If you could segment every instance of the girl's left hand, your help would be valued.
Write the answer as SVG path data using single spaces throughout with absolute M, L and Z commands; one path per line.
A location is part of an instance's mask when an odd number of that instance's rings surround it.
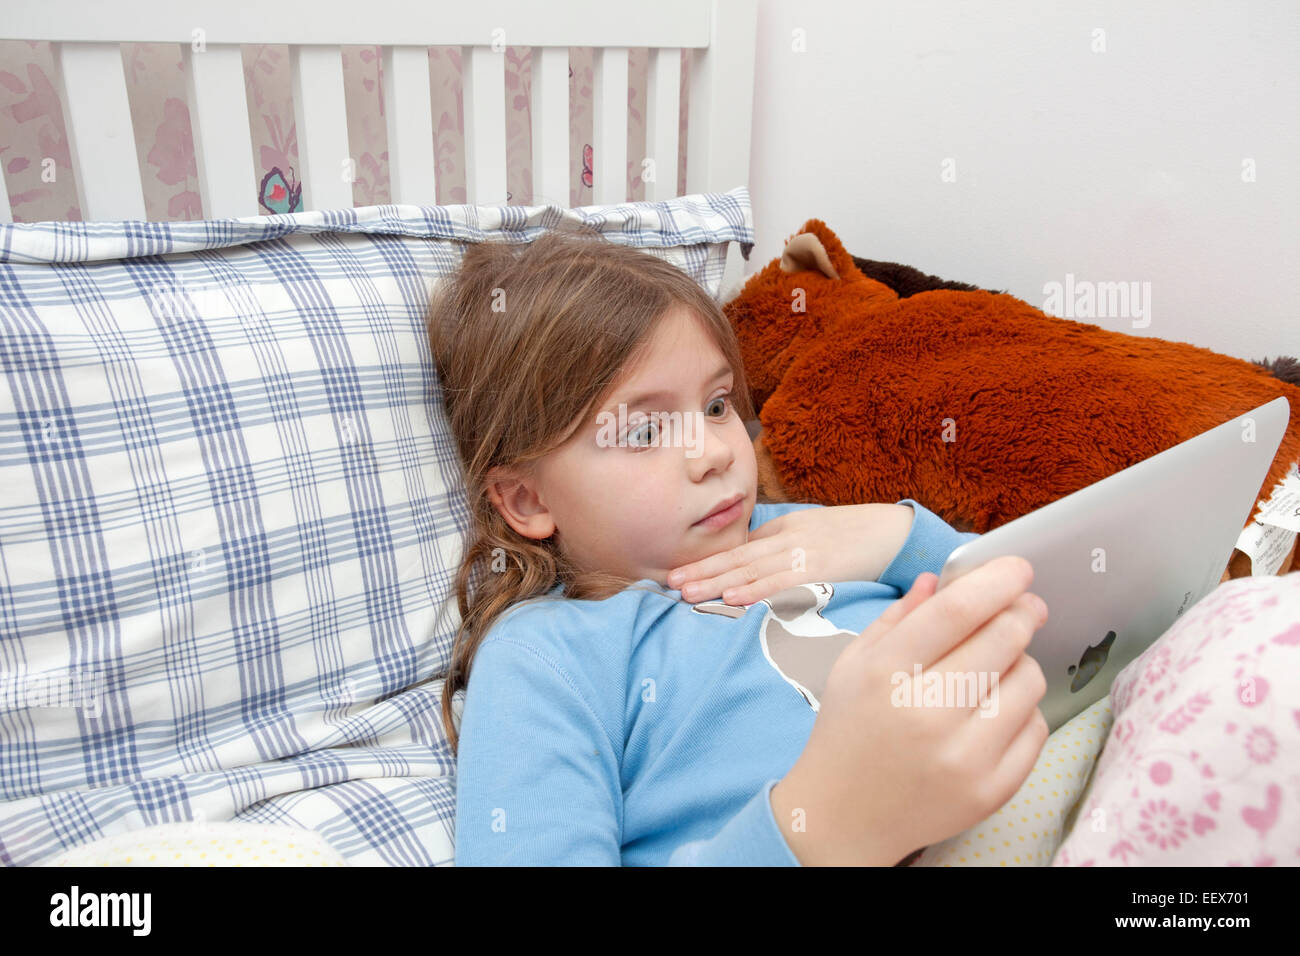
M 802 509 L 773 518 L 749 534 L 747 543 L 677 568 L 670 573 L 667 587 L 681 590 L 683 599 L 694 604 L 720 595 L 726 604 L 750 605 L 784 589 L 808 582 L 875 581 L 891 562 L 907 539 L 914 513 L 911 506 L 879 503 L 866 504 Z

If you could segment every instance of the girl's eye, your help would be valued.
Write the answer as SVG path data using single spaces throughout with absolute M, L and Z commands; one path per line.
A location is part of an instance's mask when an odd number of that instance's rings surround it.
M 646 447 L 653 443 L 658 437 L 657 425 L 652 419 L 629 431 L 626 442 L 633 447 Z
M 658 422 L 654 419 L 650 418 L 630 430 L 626 436 L 626 443 L 629 447 L 638 448 L 650 447 L 659 441 L 660 435 Z M 711 411 L 714 418 L 720 419 L 725 417 L 732 408 L 733 393 L 726 393 L 711 400 L 708 407 Z

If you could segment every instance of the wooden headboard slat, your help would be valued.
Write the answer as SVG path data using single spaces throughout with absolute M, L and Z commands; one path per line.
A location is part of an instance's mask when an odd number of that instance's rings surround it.
M 66 43 L 56 46 L 55 58 L 61 76 L 69 149 L 75 169 L 79 204 L 83 219 L 147 219 L 142 184 L 120 46 L 116 43 Z
M 346 164 L 353 162 L 349 145 L 341 51 L 337 46 L 290 46 L 290 65 L 301 169 L 298 174 L 303 186 L 303 209 L 349 208 L 353 206 L 352 183 L 354 171 L 346 175 Z
M 663 201 L 678 195 L 679 172 L 678 168 L 681 89 L 680 74 L 680 50 L 650 50 L 648 69 L 646 120 L 647 157 L 651 162 L 642 172 L 646 199 L 650 201 Z
M 205 218 L 234 218 L 258 215 L 260 211 L 254 187 L 258 180 L 255 170 L 241 48 L 235 44 L 208 45 L 202 53 L 194 53 L 188 45 L 180 46 L 188 82 L 187 87 L 191 111 L 191 125 L 203 212 Z
M 462 91 L 464 107 L 464 134 L 466 190 L 477 205 L 502 205 L 507 203 L 507 178 L 504 57 L 489 47 L 465 47 L 463 54 Z
M 628 52 L 626 47 L 596 49 L 593 62 L 593 124 L 594 176 L 593 202 L 598 205 L 626 202 L 627 162 L 627 120 Z
M 437 196 L 428 47 L 396 46 L 383 48 L 383 83 L 385 118 L 387 128 L 389 176 L 392 202 L 400 204 L 435 205 Z
M 573 163 L 581 160 L 570 158 L 569 52 L 567 48 L 546 47 L 533 52 L 531 103 L 533 204 L 550 204 L 566 208 L 571 205 L 570 191 Z

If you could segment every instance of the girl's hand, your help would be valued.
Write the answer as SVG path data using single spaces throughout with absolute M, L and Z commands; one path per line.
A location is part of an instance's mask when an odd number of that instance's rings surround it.
M 683 599 L 693 603 L 721 596 L 724 602 L 735 605 L 751 605 L 772 594 L 806 582 L 875 581 L 900 550 L 909 533 L 914 512 L 908 505 L 874 503 L 803 509 L 774 518 L 750 533 L 747 543 L 672 570 L 668 578 L 668 587 L 682 590 Z
M 811 735 L 796 763 L 770 793 L 773 815 L 792 851 L 803 865 L 893 865 L 916 849 L 945 840 L 987 818 L 1013 796 L 1029 774 L 1048 736 L 1048 725 L 1038 707 L 1047 686 L 1041 667 L 1023 651 L 1048 617 L 1043 599 L 1028 592 L 1034 569 L 1024 558 L 1002 556 L 980 566 L 935 594 L 938 577 L 929 571 L 918 576 L 909 592 L 894 603 L 843 649 L 831 668 Z M 986 693 L 968 695 L 959 689 L 981 674 L 993 683 Z M 929 687 L 947 688 L 935 698 Z

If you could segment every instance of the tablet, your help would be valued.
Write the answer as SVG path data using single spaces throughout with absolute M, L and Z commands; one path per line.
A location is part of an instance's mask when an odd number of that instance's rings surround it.
M 1036 572 L 1029 590 L 1045 600 L 1050 618 L 1035 634 L 1026 652 L 1041 666 L 1048 685 L 1040 706 L 1052 732 L 1109 692 L 1114 676 L 1165 632 L 1177 618 L 1220 583 L 1237 540 L 1248 521 L 1290 419 L 1289 402 L 1281 396 L 1246 413 L 963 544 L 950 554 L 939 575 L 938 590 L 997 556 L 1018 555 L 1028 560 Z

